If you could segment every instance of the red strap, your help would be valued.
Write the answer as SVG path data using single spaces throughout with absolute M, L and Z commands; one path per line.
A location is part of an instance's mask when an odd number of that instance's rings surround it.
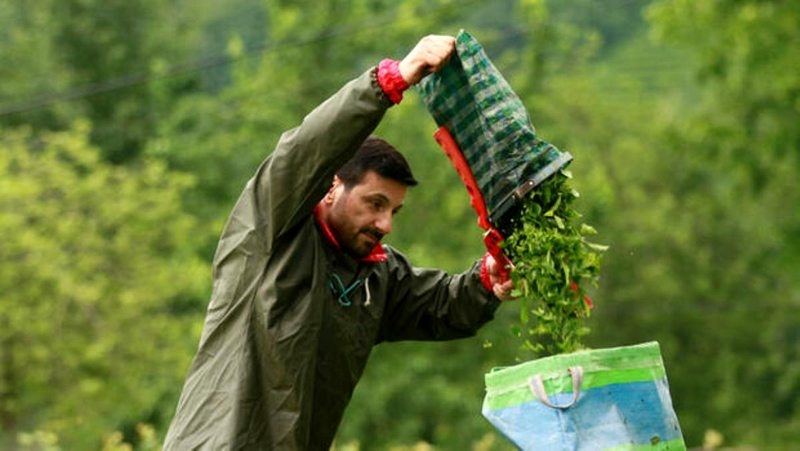
M 452 136 L 446 127 L 442 126 L 434 133 L 434 137 L 446 154 L 459 175 L 467 190 L 471 200 L 471 205 L 478 215 L 478 225 L 483 229 L 488 231 L 491 227 L 488 212 L 484 199 L 469 165 L 465 157 Z
M 511 277 L 508 270 L 511 266 L 511 262 L 503 252 L 501 245 L 504 239 L 500 232 L 491 225 L 486 204 L 473 173 L 465 157 L 450 133 L 446 127 L 442 126 L 434 133 L 434 138 L 449 158 L 469 193 L 471 205 L 478 215 L 478 225 L 485 230 L 484 243 L 488 251 L 495 259 L 498 264 L 500 280 L 506 281 Z
M 511 262 L 507 257 L 503 251 L 501 245 L 504 239 L 498 230 L 494 228 L 490 228 L 484 235 L 484 243 L 488 251 L 495 259 L 497 263 L 498 273 L 502 282 L 509 280 L 510 276 L 509 268 L 511 267 Z

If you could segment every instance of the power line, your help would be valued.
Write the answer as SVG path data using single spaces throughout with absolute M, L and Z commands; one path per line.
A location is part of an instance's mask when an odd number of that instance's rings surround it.
M 334 37 L 332 33 L 321 36 L 276 44 L 261 44 L 248 47 L 239 58 L 226 55 L 215 55 L 190 62 L 178 64 L 171 66 L 164 72 L 160 74 L 141 73 L 137 74 L 129 74 L 101 82 L 93 83 L 71 89 L 66 92 L 38 97 L 28 101 L 7 105 L 0 107 L 0 117 L 27 112 L 61 102 L 74 100 L 157 81 L 230 64 L 235 61 L 261 53 L 280 49 L 312 44 Z
M 108 80 L 89 84 L 70 89 L 65 92 L 39 96 L 29 100 L 0 106 L 0 118 L 16 114 L 20 114 L 49 106 L 61 102 L 70 101 L 175 77 L 227 65 L 241 59 L 264 53 L 315 44 L 339 37 L 359 34 L 363 32 L 398 24 L 395 16 L 396 11 L 390 11 L 381 18 L 371 21 L 367 24 L 362 23 L 339 27 L 311 36 L 274 43 L 267 43 L 248 46 L 242 55 L 235 57 L 228 55 L 214 55 L 189 62 L 181 63 L 169 67 L 166 71 L 157 74 L 149 73 L 128 74 Z M 460 4 L 463 8 L 484 0 L 469 0 Z M 428 12 L 435 12 L 451 5 L 443 4 Z
M 362 24 L 351 24 L 345 27 L 334 28 L 326 32 L 307 37 L 280 42 L 249 45 L 240 56 L 222 55 L 213 55 L 188 62 L 180 63 L 171 66 L 161 73 L 142 73 L 128 74 L 104 81 L 92 83 L 70 89 L 64 92 L 38 96 L 26 101 L 11 103 L 0 106 L 0 118 L 32 111 L 58 103 L 71 101 L 158 81 L 228 65 L 239 60 L 261 54 L 314 44 L 339 37 L 352 35 L 397 24 L 395 17 L 396 11 L 390 11 L 377 20 L 371 20 L 368 25 Z M 664 70 L 658 62 L 651 67 L 643 66 L 629 67 L 635 70 L 624 70 L 629 74 L 633 74 L 652 71 L 660 75 L 673 74 L 685 74 L 683 72 Z M 460 7 L 469 7 L 484 0 L 470 0 L 459 3 Z M 435 12 L 451 6 L 445 3 L 427 12 Z M 630 3 L 620 3 L 613 8 L 621 8 L 630 5 Z M 524 31 L 520 34 L 529 34 Z

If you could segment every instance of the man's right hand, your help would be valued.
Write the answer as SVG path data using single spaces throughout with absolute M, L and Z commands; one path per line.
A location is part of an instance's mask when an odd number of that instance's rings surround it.
M 502 301 L 506 301 L 516 299 L 513 295 L 514 283 L 507 275 L 502 275 L 500 269 L 500 263 L 491 254 L 487 254 L 485 263 L 492 290 L 496 297 Z M 512 268 L 505 268 L 506 272 Z
M 449 58 L 455 51 L 455 38 L 451 36 L 441 35 L 428 35 L 421 39 L 417 44 L 404 59 L 400 61 L 398 68 L 403 79 L 410 85 L 415 85 L 428 74 L 440 70 L 447 62 Z

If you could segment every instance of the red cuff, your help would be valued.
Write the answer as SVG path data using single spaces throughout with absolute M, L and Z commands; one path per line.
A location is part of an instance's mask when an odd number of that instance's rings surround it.
M 487 252 L 483 257 L 480 270 L 480 279 L 482 283 L 487 289 L 488 291 L 493 293 L 493 285 L 491 281 L 487 265 L 487 261 L 490 254 Z
M 402 100 L 404 91 L 408 89 L 409 85 L 402 76 L 399 70 L 399 61 L 388 59 L 384 59 L 379 63 L 377 74 L 378 81 L 383 91 L 394 104 L 398 104 Z

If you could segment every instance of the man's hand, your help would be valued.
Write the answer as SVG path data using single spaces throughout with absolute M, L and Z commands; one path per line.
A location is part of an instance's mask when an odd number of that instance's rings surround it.
M 492 290 L 496 297 L 502 301 L 505 301 L 514 299 L 511 293 L 514 287 L 512 279 L 505 280 L 501 277 L 498 263 L 492 255 L 487 255 L 486 266 L 490 282 L 492 285 Z
M 447 62 L 449 58 L 455 50 L 455 38 L 451 36 L 439 35 L 428 35 L 420 40 L 404 59 L 400 61 L 398 68 L 403 79 L 410 85 L 414 85 L 420 81 L 423 77 L 430 73 L 440 70 Z

